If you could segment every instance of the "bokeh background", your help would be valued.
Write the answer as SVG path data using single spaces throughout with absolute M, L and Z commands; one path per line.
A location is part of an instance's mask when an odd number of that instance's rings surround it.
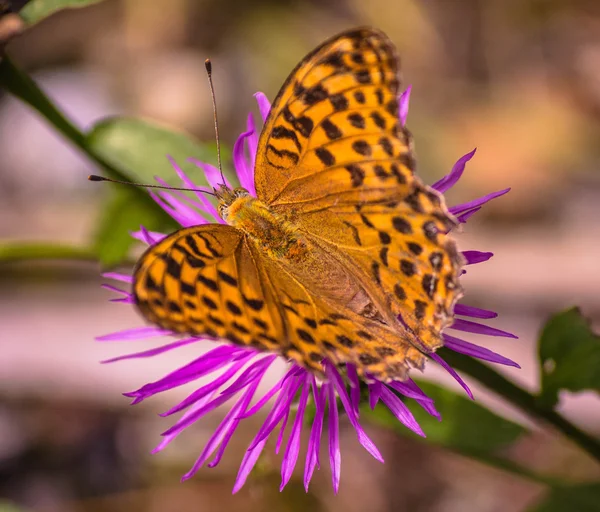
M 401 51 L 404 84 L 413 86 L 408 125 L 414 135 L 421 177 L 428 183 L 440 178 L 460 156 L 477 146 L 477 153 L 449 200 L 452 204 L 510 186 L 513 191 L 485 207 L 465 228 L 459 239 L 460 248 L 494 251 L 493 260 L 468 272 L 464 281 L 471 304 L 500 312 L 494 326 L 517 333 L 519 340 L 502 339 L 487 346 L 519 362 L 523 368 L 502 371 L 533 392 L 540 381 L 535 345 L 543 321 L 554 311 L 577 303 L 598 328 L 600 321 L 600 171 L 600 4 L 593 0 L 252 0 L 107 0 L 85 8 L 58 12 L 11 41 L 6 51 L 82 129 L 111 114 L 142 117 L 186 131 L 203 141 L 213 141 L 212 109 L 203 61 L 212 58 L 222 141 L 229 147 L 244 128 L 247 112 L 256 109 L 252 94 L 260 89 L 272 99 L 290 70 L 314 46 L 337 32 L 358 25 L 372 25 L 385 31 Z M 387 459 L 382 466 L 361 449 L 351 428 L 342 421 L 342 486 L 337 498 L 332 494 L 328 469 L 323 466 L 305 495 L 300 476 L 280 495 L 277 457 L 265 459 L 238 495 L 230 494 L 237 466 L 257 425 L 251 424 L 233 441 L 223 462 L 213 470 L 203 469 L 191 482 L 179 483 L 220 418 L 215 414 L 159 455 L 148 454 L 170 422 L 157 417 L 183 390 L 131 408 L 122 394 L 175 369 L 197 353 L 195 347 L 152 359 L 100 366 L 99 361 L 132 350 L 130 346 L 94 342 L 94 336 L 141 324 L 134 310 L 109 304 L 110 293 L 101 289 L 98 262 L 28 259 L 0 263 L 0 498 L 26 510 L 61 512 L 98 511 L 326 510 L 337 511 L 526 511 L 545 491 L 543 486 L 408 437 L 399 437 L 374 425 L 367 428 Z M 34 241 L 86 246 L 94 236 L 110 185 L 89 183 L 86 175 L 100 170 L 16 99 L 0 91 L 0 237 L 7 242 Z M 507 455 L 553 475 L 592 479 L 600 477 L 599 466 L 547 428 L 537 425 L 473 382 L 478 401 L 532 429 Z M 564 394 L 558 409 L 581 427 L 600 435 L 600 408 L 596 394 Z M 442 374 L 428 369 L 426 377 L 458 387 Z M 167 159 L 155 162 L 164 177 L 171 173 Z

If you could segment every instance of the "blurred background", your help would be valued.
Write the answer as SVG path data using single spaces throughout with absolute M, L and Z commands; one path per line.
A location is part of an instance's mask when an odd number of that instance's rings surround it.
M 213 141 L 212 109 L 203 61 L 212 58 L 222 140 L 229 147 L 244 128 L 248 111 L 257 112 L 252 94 L 260 89 L 272 100 L 292 67 L 312 48 L 335 33 L 357 25 L 371 25 L 386 31 L 401 53 L 404 85 L 413 85 L 408 125 L 414 135 L 421 177 L 430 184 L 444 175 L 459 157 L 477 146 L 478 150 L 459 185 L 448 195 L 450 205 L 510 186 L 513 191 L 488 205 L 468 223 L 458 241 L 461 248 L 495 252 L 493 260 L 468 272 L 464 280 L 470 304 L 501 313 L 490 325 L 516 333 L 520 340 L 501 339 L 485 345 L 519 362 L 523 368 L 503 370 L 510 378 L 534 392 L 540 377 L 534 346 L 542 324 L 551 312 L 576 304 L 600 328 L 600 223 L 600 3 L 594 0 L 311 0 L 106 0 L 86 8 L 57 12 L 10 42 L 6 51 L 82 129 L 111 114 L 141 117 L 188 132 L 203 141 Z M 278 460 L 267 457 L 242 491 L 232 498 L 231 489 L 241 457 L 257 427 L 252 424 L 235 436 L 222 463 L 181 485 L 178 478 L 190 467 L 219 419 L 219 414 L 200 422 L 166 451 L 152 457 L 149 453 L 170 423 L 155 414 L 168 408 L 184 391 L 167 394 L 131 409 L 122 395 L 182 365 L 197 353 L 195 345 L 158 358 L 101 366 L 98 361 L 145 348 L 145 341 L 124 345 L 94 342 L 94 336 L 142 324 L 134 310 L 108 303 L 111 293 L 101 289 L 98 263 L 32 260 L 0 264 L 0 498 L 26 510 L 57 512 L 102 511 L 322 510 L 341 511 L 524 511 L 544 493 L 543 487 L 458 455 L 371 426 L 367 429 L 387 459 L 381 466 L 357 444 L 354 431 L 342 420 L 342 482 L 339 496 L 333 496 L 327 467 L 318 472 L 307 495 L 299 477 L 280 495 Z M 87 174 L 100 171 L 26 106 L 0 90 L 0 236 L 3 241 L 48 241 L 85 246 L 93 237 L 109 188 L 86 181 Z M 600 468 L 566 441 L 535 424 L 474 383 L 477 400 L 532 429 L 507 455 L 552 474 L 598 479 Z M 562 394 L 559 411 L 586 430 L 600 435 L 600 406 L 592 393 Z M 424 377 L 458 386 L 431 368 Z M 167 159 L 155 163 L 164 178 L 172 173 Z

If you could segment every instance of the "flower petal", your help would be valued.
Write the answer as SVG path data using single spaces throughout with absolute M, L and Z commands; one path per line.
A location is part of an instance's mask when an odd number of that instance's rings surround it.
M 169 205 L 177 211 L 179 215 L 183 216 L 187 225 L 186 227 L 208 223 L 207 219 L 201 215 L 202 208 L 196 209 L 192 208 L 184 203 L 192 201 L 179 191 L 165 192 L 167 191 L 160 191 L 159 194 L 161 198 L 169 203 Z M 162 180 L 155 178 L 157 182 L 167 183 Z
M 251 408 L 242 415 L 241 414 L 240 419 L 246 418 L 252 416 L 262 408 L 283 386 L 286 380 L 291 377 L 298 374 L 297 371 L 298 367 L 292 367 L 263 397 Z
M 415 382 L 411 379 L 408 379 L 403 383 L 395 382 L 390 383 L 390 386 L 406 396 L 406 387 L 418 396 L 413 396 L 413 398 L 426 412 L 440 421 L 441 421 L 441 416 L 435 407 L 433 399 L 427 396 Z M 402 388 L 395 387 L 398 384 L 402 384 Z
M 210 467 L 216 466 L 220 460 L 227 444 L 240 422 L 238 418 L 239 412 L 245 410 L 250 402 L 264 374 L 274 359 L 274 357 L 261 359 L 252 365 L 257 371 L 250 372 L 255 376 L 252 381 L 247 382 L 248 386 L 242 396 L 229 411 L 219 425 L 209 440 L 200 456 L 189 471 L 183 476 L 183 480 L 187 480 L 195 474 L 222 442 L 221 448 L 214 460 L 210 462 Z
M 369 396 L 369 405 L 372 410 L 374 410 L 381 396 L 381 390 L 382 384 L 378 381 L 374 381 L 368 384 Z
M 202 169 L 205 175 L 205 177 L 211 188 L 218 189 L 220 185 L 225 184 L 229 188 L 233 188 L 228 180 L 226 176 L 221 177 L 221 173 L 218 168 L 212 165 L 191 157 L 186 160 L 193 163 Z
M 172 332 L 156 327 L 138 327 L 140 328 L 135 328 L 123 330 L 94 338 L 98 341 L 128 341 L 148 338 L 168 335 Z
M 282 445 L 286 427 L 291 411 L 291 403 L 290 407 L 286 410 L 282 420 L 277 440 L 275 449 L 275 453 L 278 454 Z
M 480 198 L 473 200 L 469 202 L 460 204 L 449 208 L 449 212 L 456 216 L 457 216 L 467 211 L 472 209 L 483 205 L 490 201 L 507 193 L 512 189 L 507 188 L 506 189 L 492 193 L 486 195 Z
M 444 334 L 444 345 L 448 348 L 456 352 L 460 353 L 484 360 L 499 364 L 520 368 L 520 365 L 513 361 L 488 349 L 466 341 L 446 334 Z
M 102 361 L 103 364 L 106 364 L 123 360 L 131 359 L 144 358 L 150 357 L 167 352 L 176 348 L 201 341 L 199 338 L 194 337 L 175 341 L 171 343 L 155 348 L 144 351 L 129 354 L 116 357 Z
M 248 186 L 253 184 L 252 174 L 252 170 L 248 161 L 246 158 L 245 153 L 246 140 L 254 135 L 254 131 L 248 131 L 244 132 L 239 136 L 234 144 L 233 151 L 233 163 L 241 186 L 248 190 Z
M 456 318 L 453 323 L 449 328 L 452 329 L 467 332 L 491 336 L 506 337 L 515 339 L 519 338 L 515 335 L 506 331 L 501 330 L 479 323 Z
M 132 295 L 128 295 L 128 296 L 121 298 L 117 298 L 109 299 L 110 302 L 127 304 L 131 305 L 136 303 L 135 299 Z
M 282 392 L 278 396 L 263 425 L 251 443 L 245 454 L 239 469 L 234 485 L 232 493 L 234 494 L 242 488 L 249 474 L 253 468 L 265 445 L 272 430 L 277 423 L 273 421 L 274 417 L 281 414 L 282 404 L 285 408 L 286 393 Z M 274 424 L 265 435 L 266 431 L 273 422 Z
M 127 297 L 130 297 L 130 293 L 115 286 L 109 284 L 103 283 L 100 288 L 103 288 L 113 292 L 121 294 Z
M 455 185 L 463 174 L 467 162 L 471 160 L 475 153 L 477 148 L 474 148 L 472 151 L 462 156 L 454 165 L 450 173 L 432 185 L 434 189 L 441 193 L 444 193 Z
M 186 195 L 181 191 L 173 190 L 169 193 L 161 193 L 166 194 L 183 205 L 183 209 L 188 217 L 202 219 L 198 222 L 201 224 L 207 222 L 206 217 L 213 217 L 214 206 L 210 203 L 204 195 L 200 195 L 196 192 L 201 202 L 192 199 Z M 155 180 L 162 186 L 169 186 L 169 183 L 159 177 L 155 176 Z M 205 186 L 201 189 L 207 190 Z M 192 207 L 190 208 L 186 205 L 188 204 Z M 197 186 L 195 190 L 199 190 Z
M 469 397 L 474 400 L 473 394 L 470 389 L 467 385 L 452 367 L 445 362 L 438 354 L 434 353 L 430 353 L 429 356 L 433 359 L 445 369 L 463 388 Z
M 247 190 L 255 197 L 256 193 L 254 185 L 254 171 L 259 139 L 257 132 L 256 125 L 252 113 L 249 113 L 247 120 L 247 130 L 253 133 L 246 139 L 247 149 L 250 164 L 249 167 L 250 173 L 249 177 L 250 181 L 248 184 Z
M 359 423 L 347 393 L 345 385 L 337 369 L 330 363 L 326 363 L 326 374 L 330 382 L 330 384 L 334 386 L 346 412 L 349 420 L 356 432 L 360 443 L 373 457 L 383 463 L 383 459 L 379 451 L 375 445 L 365 432 Z
M 320 467 L 319 458 L 320 445 L 327 397 L 326 399 L 325 387 L 316 385 L 316 379 L 311 375 L 311 383 L 316 411 L 310 433 L 305 464 L 304 481 L 305 490 L 308 492 L 308 487 L 313 475 L 315 467 Z
M 425 401 L 431 403 L 435 401 L 426 395 L 410 378 L 406 381 L 402 382 L 398 381 L 394 381 L 387 383 L 387 385 L 402 394 L 408 398 L 411 398 L 417 400 Z M 410 384 L 414 384 L 411 386 Z
M 495 318 L 499 315 L 492 311 L 487 310 L 466 305 L 462 304 L 456 304 L 454 308 L 454 315 L 467 316 L 476 318 L 487 319 Z
M 161 233 L 155 232 L 149 232 L 144 226 L 140 226 L 140 231 L 130 232 L 130 234 L 133 238 L 138 240 L 149 245 L 153 245 L 164 239 L 167 235 Z
M 385 385 L 381 385 L 381 399 L 396 418 L 405 426 L 420 436 L 426 437 L 413 415 L 408 408 L 399 398 L 395 393 L 391 392 L 389 388 Z
M 213 372 L 231 363 L 232 358 L 243 349 L 224 345 L 216 348 L 206 353 L 184 366 L 170 373 L 164 377 L 154 382 L 145 385 L 135 391 L 123 394 L 134 399 L 133 403 L 138 403 L 145 399 L 159 392 L 174 388 Z
M 216 389 L 213 393 L 208 395 L 199 401 L 195 404 L 187 411 L 182 415 L 182 419 L 188 417 L 196 411 L 205 405 L 215 395 L 217 391 Z M 161 442 L 150 452 L 154 454 L 160 452 L 178 436 L 179 432 L 169 435 L 165 435 L 163 434 Z
M 401 124 L 404 128 L 407 119 L 409 108 L 409 104 L 412 87 L 410 84 L 405 91 L 400 95 L 398 103 L 399 105 L 399 116 Z
M 337 494 L 339 489 L 341 466 L 341 455 L 339 443 L 339 420 L 335 392 L 333 384 L 323 384 L 327 388 L 329 407 L 329 423 L 328 427 L 329 437 L 329 453 L 330 465 L 332 476 L 332 482 L 334 493 Z
M 238 373 L 246 363 L 248 358 L 247 358 L 230 365 L 228 369 L 205 385 L 194 391 L 179 403 L 159 415 L 163 417 L 166 417 L 185 409 L 202 398 L 207 394 L 219 388 L 231 379 L 234 375 Z M 184 422 L 179 421 L 165 432 L 169 434 L 176 430 L 183 430 L 198 418 L 231 398 L 232 393 L 221 392 L 217 398 L 206 406 L 193 417 L 188 419 Z M 244 378 L 245 374 L 238 377 L 238 381 Z
M 294 423 L 283 459 L 281 469 L 282 481 L 280 487 L 281 492 L 289 481 L 297 462 L 300 446 L 300 435 L 305 411 L 310 390 L 310 383 L 307 375 L 304 381 L 301 395 Z
M 278 408 L 273 413 L 271 420 L 265 422 L 259 431 L 251 448 L 256 444 L 264 439 L 266 439 L 283 418 L 288 411 L 297 391 L 302 383 L 302 379 L 299 377 L 294 377 L 287 381 L 280 395 L 281 396 L 286 396 L 284 400 L 280 402 Z
M 256 443 L 253 443 L 253 447 L 247 450 L 244 456 L 233 487 L 232 494 L 237 493 L 242 488 L 246 481 L 249 474 L 256 463 L 268 439 L 268 437 Z
M 356 367 L 352 364 L 346 364 L 347 372 L 347 376 L 350 383 L 350 396 L 353 408 L 357 417 L 358 417 L 359 413 L 360 397 L 360 383 L 357 372 Z
M 481 210 L 481 206 L 474 208 L 465 212 L 460 215 L 457 216 L 457 220 L 461 223 L 466 223 L 466 222 L 470 217 L 476 213 Z
M 105 272 L 101 274 L 102 277 L 119 281 L 131 284 L 133 283 L 133 277 L 132 275 L 115 272 Z
M 221 444 L 213 460 L 207 466 L 211 468 L 215 467 L 220 461 L 230 440 L 235 432 L 241 421 L 238 417 L 232 422 L 224 436 Z M 241 399 L 241 405 L 239 410 L 243 412 L 247 408 L 251 401 L 259 384 L 261 379 L 256 379 L 255 383 L 250 386 Z
M 180 213 L 177 209 L 172 207 L 168 204 L 158 195 L 152 191 L 149 191 L 149 194 L 156 203 L 178 223 L 182 226 L 187 227 L 194 225 L 194 221 L 190 219 L 185 215 Z
M 463 255 L 466 261 L 466 265 L 476 264 L 487 261 L 492 258 L 494 254 L 491 252 L 486 252 L 471 250 L 466 251 L 462 251 L 462 255 Z
M 268 116 L 271 109 L 271 104 L 264 93 L 258 92 L 254 94 L 255 99 L 256 99 L 263 122 L 266 122 Z
M 216 215 L 216 211 L 203 192 L 212 192 L 207 187 L 196 185 L 178 165 L 175 160 L 168 154 L 167 157 L 178 176 L 182 181 L 185 186 L 191 189 L 197 198 L 201 201 L 204 206 L 204 210 L 208 212 L 212 217 L 219 217 Z M 208 207 L 211 206 L 212 210 Z

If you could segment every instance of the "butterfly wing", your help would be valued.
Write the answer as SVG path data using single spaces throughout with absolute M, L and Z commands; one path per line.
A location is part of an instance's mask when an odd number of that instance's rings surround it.
M 326 204 L 375 200 L 391 194 L 409 194 L 413 162 L 408 132 L 399 126 L 397 97 L 399 85 L 398 60 L 393 45 L 382 32 L 366 28 L 344 33 L 324 43 L 303 60 L 286 81 L 274 102 L 260 137 L 255 169 L 255 183 L 258 197 L 269 204 L 287 206 L 295 211 L 321 207 Z
M 324 358 L 337 364 L 354 363 L 362 376 L 366 373 L 385 379 L 392 375 L 398 378 L 404 377 L 409 366 L 423 366 L 423 354 L 409 345 L 397 349 L 397 334 L 384 325 L 327 302 L 304 286 L 279 264 L 264 255 L 235 228 L 225 225 L 203 225 L 180 230 L 149 248 L 141 258 L 134 274 L 134 295 L 137 306 L 148 320 L 172 331 L 228 340 L 233 343 L 262 350 L 276 351 L 317 373 L 323 373 L 321 362 Z M 327 266 L 336 263 L 317 250 L 313 255 Z
M 209 224 L 179 230 L 151 247 L 142 255 L 135 270 L 133 290 L 136 303 L 142 314 L 151 322 L 171 331 L 227 339 L 241 345 L 276 348 L 277 336 L 283 330 L 273 296 L 263 288 L 261 275 L 249 254 L 243 235 L 239 230 L 228 225 Z
M 414 176 L 415 161 L 408 132 L 398 121 L 398 60 L 392 42 L 381 32 L 367 28 L 344 33 L 326 42 L 305 58 L 287 80 L 274 102 L 260 139 L 255 171 L 255 181 L 258 197 L 270 204 L 272 209 L 292 220 L 322 249 L 333 253 L 346 268 L 361 281 L 376 306 L 391 324 L 400 315 L 400 328 L 417 336 L 425 352 L 441 346 L 441 331 L 451 321 L 453 305 L 461 294 L 458 278 L 462 261 L 452 241 L 445 235 L 455 224 L 441 197 Z M 414 337 L 407 334 L 406 342 L 414 343 Z

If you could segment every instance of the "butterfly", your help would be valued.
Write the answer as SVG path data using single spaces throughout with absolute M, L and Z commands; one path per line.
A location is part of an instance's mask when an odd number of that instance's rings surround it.
M 218 211 L 227 224 L 208 224 L 180 229 L 149 248 L 141 257 L 134 272 L 133 294 L 139 311 L 149 321 L 174 332 L 218 339 L 264 351 L 276 352 L 317 374 L 322 374 L 324 358 L 336 365 L 354 364 L 361 378 L 383 381 L 406 379 L 409 368 L 422 368 L 428 354 L 442 345 L 442 330 L 452 322 L 453 306 L 462 293 L 458 279 L 463 261 L 448 233 L 456 224 L 441 196 L 414 176 L 415 162 L 410 133 L 398 122 L 399 62 L 394 46 L 385 34 L 369 27 L 345 31 L 323 43 L 305 57 L 290 74 L 275 99 L 260 136 L 255 165 L 256 198 L 242 188 L 229 189 L 224 183 L 215 192 L 219 200 Z

